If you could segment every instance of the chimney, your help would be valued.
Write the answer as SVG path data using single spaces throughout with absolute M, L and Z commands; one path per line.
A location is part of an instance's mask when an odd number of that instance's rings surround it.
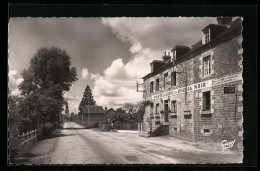
M 218 24 L 224 25 L 230 23 L 232 21 L 232 17 L 217 17 Z
M 165 60 L 165 62 L 171 59 L 172 57 L 172 52 L 170 51 L 165 51 L 165 53 L 163 57 L 162 58 L 164 62 Z

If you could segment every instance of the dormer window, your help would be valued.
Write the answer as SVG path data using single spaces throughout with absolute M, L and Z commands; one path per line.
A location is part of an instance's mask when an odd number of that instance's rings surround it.
M 214 40 L 214 38 L 215 38 L 225 30 L 227 29 L 227 25 L 217 24 L 210 24 L 202 30 L 202 44 L 206 44 L 209 43 L 209 42 Z
M 209 27 L 208 28 L 203 30 L 202 33 L 202 44 L 204 44 L 209 43 L 211 38 L 210 31 L 211 31 Z
M 205 34 L 205 43 L 211 42 L 210 41 L 210 30 L 208 30 Z

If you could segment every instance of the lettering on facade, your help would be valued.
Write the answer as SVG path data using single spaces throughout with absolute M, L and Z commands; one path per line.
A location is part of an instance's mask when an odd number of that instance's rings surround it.
M 190 92 L 192 91 L 201 89 L 211 87 L 212 85 L 212 80 L 208 80 L 208 81 L 201 82 L 196 84 L 190 85 L 186 87 L 184 87 L 177 89 L 165 92 L 160 94 L 154 95 L 152 97 L 153 101 L 154 100 L 165 97 L 170 96 L 171 96 L 184 93 L 186 92 Z
M 161 93 L 161 94 L 154 95 L 152 96 L 152 100 L 154 100 L 162 98 L 168 96 L 172 96 L 180 94 L 187 92 L 189 92 L 206 88 L 232 82 L 235 81 L 242 80 L 242 72 L 230 75 L 229 75 L 219 78 L 211 80 L 209 80 L 198 83 L 191 85 L 186 86 L 188 87 L 184 87 L 177 89 L 173 90 Z M 233 90 L 230 89 L 230 94 Z
M 242 80 L 242 73 L 241 72 L 239 73 L 234 74 L 230 75 L 229 75 L 219 78 L 213 80 L 212 86 L 215 86 L 231 82 L 235 81 Z

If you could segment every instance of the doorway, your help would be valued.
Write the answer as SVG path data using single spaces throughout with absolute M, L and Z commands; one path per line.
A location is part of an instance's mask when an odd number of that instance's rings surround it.
M 164 122 L 168 122 L 168 100 L 164 100 Z

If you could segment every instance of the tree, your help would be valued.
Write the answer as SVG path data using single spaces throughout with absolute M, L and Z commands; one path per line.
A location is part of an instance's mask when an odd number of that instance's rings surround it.
M 19 128 L 21 124 L 22 117 L 19 113 L 19 105 L 20 99 L 18 96 L 14 96 L 9 94 L 8 99 L 8 106 L 9 110 L 8 115 L 8 119 L 9 123 L 8 124 L 9 142 L 8 146 L 10 151 L 10 159 L 12 163 L 13 161 L 13 160 L 17 153 L 16 146 L 22 142 L 19 141 L 21 141 L 19 137 L 18 138 L 18 134 L 20 134 Z
M 82 113 L 82 107 L 85 105 L 96 105 L 96 102 L 94 101 L 92 93 L 90 88 L 89 85 L 87 85 L 83 94 L 83 96 L 79 106 L 79 115 L 83 114 Z
M 58 120 L 59 114 L 63 109 L 62 107 L 64 103 L 63 93 L 70 90 L 71 85 L 77 80 L 77 75 L 75 67 L 70 67 L 71 64 L 70 57 L 65 51 L 55 47 L 48 48 L 40 48 L 30 61 L 30 65 L 28 69 L 22 72 L 23 82 L 18 86 L 24 99 L 21 106 L 21 112 L 23 116 L 28 119 L 23 121 L 24 125 L 28 125 L 28 123 L 34 123 L 44 122 L 48 121 L 53 123 Z
M 83 94 L 83 97 L 81 101 L 81 105 L 96 105 L 96 103 L 93 98 L 91 90 L 89 86 L 90 85 L 87 85 Z

